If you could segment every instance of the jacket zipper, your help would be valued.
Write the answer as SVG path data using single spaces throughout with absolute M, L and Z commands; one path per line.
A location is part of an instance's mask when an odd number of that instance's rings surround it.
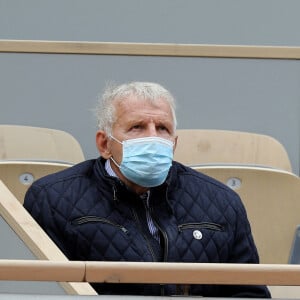
M 167 261 L 168 253 L 168 237 L 166 233 L 161 227 L 157 221 L 157 219 L 152 207 L 149 202 L 149 212 L 154 224 L 158 230 L 162 235 L 164 240 L 163 257 L 163 261 L 165 262 Z M 164 296 L 165 294 L 165 284 L 161 284 L 161 296 Z M 166 200 L 167 198 L 167 189 L 166 191 Z
M 123 226 L 116 223 L 115 223 L 103 218 L 95 216 L 83 216 L 85 217 L 80 217 L 72 221 L 71 223 L 75 225 L 80 225 L 93 222 L 98 222 L 108 224 L 118 228 L 122 230 L 123 232 L 127 234 L 128 232 L 128 230 Z
M 154 215 L 152 207 L 149 206 L 150 214 L 155 226 L 156 226 L 159 231 L 160 232 L 161 232 L 163 236 L 165 248 L 164 246 L 164 252 L 163 261 L 165 262 L 167 261 L 168 253 L 168 237 L 166 233 L 161 227 L 156 220 L 155 213 Z
M 205 222 L 201 222 L 199 223 L 187 223 L 179 225 L 178 224 L 178 228 L 179 232 L 181 232 L 185 229 L 207 229 L 217 231 L 223 231 L 224 229 L 222 225 L 215 223 Z
M 133 207 L 132 209 L 133 215 L 143 236 L 146 242 L 148 248 L 154 261 L 156 262 L 157 260 L 157 258 L 152 248 L 151 243 L 150 243 L 148 238 L 147 237 L 144 233 L 142 229 L 141 223 L 140 222 L 139 217 L 135 209 Z

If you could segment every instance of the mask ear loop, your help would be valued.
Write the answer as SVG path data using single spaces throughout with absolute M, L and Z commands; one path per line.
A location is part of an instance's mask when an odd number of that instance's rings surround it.
M 110 138 L 117 142 L 121 144 L 123 144 L 123 143 L 111 135 L 109 135 Z
M 114 160 L 112 156 L 109 158 L 119 169 L 120 167 L 120 165 Z
M 116 162 L 112 156 L 109 158 L 119 169 L 120 167 L 120 165 Z M 110 138 L 119 143 L 123 145 L 123 143 L 111 135 L 109 135 Z

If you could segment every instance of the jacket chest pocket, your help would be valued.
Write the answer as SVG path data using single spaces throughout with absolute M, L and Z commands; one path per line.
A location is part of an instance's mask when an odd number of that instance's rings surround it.
M 101 224 L 105 224 L 111 226 L 115 229 L 120 230 L 124 233 L 128 234 L 128 230 L 123 226 L 104 218 L 99 217 L 95 216 L 83 216 L 85 217 L 81 217 L 74 219 L 71 223 L 71 224 L 76 226 L 93 224 L 97 223 Z
M 75 247 L 76 247 L 77 258 L 83 257 L 90 260 L 122 260 L 122 258 L 117 250 L 123 247 L 127 248 L 130 241 L 129 232 L 124 226 L 102 217 L 94 216 L 85 216 L 83 217 L 77 218 L 71 221 L 72 231 L 73 231 Z
M 201 222 L 197 223 L 186 223 L 178 225 L 178 234 L 177 247 L 179 254 L 183 261 L 190 262 L 194 262 L 196 261 L 205 263 L 206 262 L 221 262 L 228 254 L 228 240 L 229 238 L 228 233 L 223 225 L 217 223 L 209 222 Z

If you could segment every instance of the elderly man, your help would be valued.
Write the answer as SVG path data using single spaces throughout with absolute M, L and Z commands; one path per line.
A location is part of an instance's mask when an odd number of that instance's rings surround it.
M 221 263 L 258 263 L 259 259 L 243 204 L 235 192 L 213 179 L 174 161 L 173 156 L 177 141 L 176 132 L 176 120 L 174 100 L 170 92 L 158 84 L 143 82 L 135 82 L 110 88 L 105 91 L 97 109 L 99 131 L 96 134 L 96 143 L 101 157 L 83 162 L 61 172 L 47 176 L 35 182 L 26 194 L 24 206 L 32 215 L 70 260 L 116 261 Z M 189 285 L 119 284 L 98 283 L 93 285 L 98 294 L 158 295 L 199 295 L 207 297 L 270 297 L 268 289 L 264 286 Z

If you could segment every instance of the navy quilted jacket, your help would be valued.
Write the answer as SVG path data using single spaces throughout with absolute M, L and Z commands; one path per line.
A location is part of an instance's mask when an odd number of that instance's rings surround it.
M 150 189 L 150 212 L 161 235 L 160 243 L 149 233 L 145 213 L 145 207 L 140 197 L 131 191 L 118 179 L 107 175 L 102 158 L 95 160 L 89 160 L 57 173 L 49 175 L 34 182 L 25 197 L 24 206 L 32 215 L 70 260 L 115 261 L 137 261 L 150 262 L 155 261 L 174 262 L 227 263 L 258 263 L 259 259 L 245 210 L 238 195 L 230 189 L 215 180 L 178 163 L 174 162 L 166 181 L 163 185 Z M 172 295 L 187 292 L 192 295 L 200 295 L 208 297 L 270 297 L 267 287 L 261 286 L 194 285 L 188 287 L 176 285 L 118 284 L 100 284 L 92 284 L 99 294 Z

